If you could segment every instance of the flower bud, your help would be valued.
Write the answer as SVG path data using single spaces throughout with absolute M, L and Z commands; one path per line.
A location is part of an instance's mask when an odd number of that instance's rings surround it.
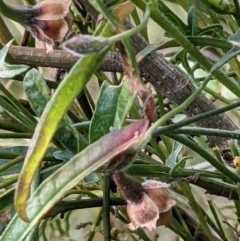
M 75 36 L 68 40 L 63 43 L 63 48 L 74 55 L 81 57 L 84 55 L 94 53 L 100 52 L 102 49 L 106 47 L 110 44 L 107 38 L 97 36 L 87 35 L 77 35 L 79 36 Z

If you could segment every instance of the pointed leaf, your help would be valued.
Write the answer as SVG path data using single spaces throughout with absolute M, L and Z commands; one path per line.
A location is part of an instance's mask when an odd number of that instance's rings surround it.
M 24 220 L 28 220 L 26 212 L 26 203 L 29 193 L 30 185 L 36 170 L 40 164 L 43 156 L 53 136 L 60 121 L 68 107 L 73 100 L 79 93 L 84 87 L 93 74 L 98 68 L 106 53 L 107 49 L 100 54 L 94 54 L 86 56 L 80 59 L 74 66 L 69 73 L 61 83 L 56 91 L 54 95 L 48 103 L 42 115 L 36 128 L 26 156 L 23 168 L 20 174 L 18 184 L 16 190 L 15 204 L 17 212 L 19 213 Z M 82 69 L 85 71 L 78 71 Z
M 27 203 L 27 209 L 30 222 L 26 223 L 17 215 L 13 218 L 0 238 L 0 241 L 24 241 L 26 236 L 39 222 L 44 216 L 63 196 L 66 192 L 68 190 L 74 186 L 82 179 L 106 163 L 117 155 L 131 148 L 139 148 L 138 143 L 145 139 L 145 134 L 148 127 L 148 121 L 145 119 L 141 119 L 119 130 L 111 132 L 89 146 L 84 150 L 75 156 L 41 184 Z
M 197 18 L 196 10 L 194 6 L 191 6 L 188 13 L 187 19 L 189 28 L 190 28 L 191 32 L 191 36 L 193 36 L 198 35 L 199 31 L 198 21 Z
M 89 137 L 90 143 L 94 142 L 102 136 L 108 133 L 111 128 L 118 129 L 122 127 L 125 122 L 126 116 L 128 112 L 132 105 L 135 95 L 129 91 L 128 84 L 126 79 L 118 86 L 111 86 L 105 82 L 102 86 L 100 94 L 93 117 L 91 123 L 89 131 Z
M 0 52 L 0 78 L 12 78 L 26 71 L 30 67 L 26 65 L 10 65 L 5 63 L 5 59 L 7 55 L 7 53 L 13 41 L 12 39 L 8 44 L 6 44 Z

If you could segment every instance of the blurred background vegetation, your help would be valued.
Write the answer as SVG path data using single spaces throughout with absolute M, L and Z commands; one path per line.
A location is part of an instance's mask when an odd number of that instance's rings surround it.
M 139 64 L 142 81 L 153 94 L 156 104 L 156 121 L 183 103 L 201 84 L 211 70 L 217 68 L 201 95 L 195 102 L 170 117 L 163 126 L 171 126 L 165 133 L 158 128 L 149 143 L 139 152 L 134 163 L 126 172 L 141 182 L 147 179 L 160 180 L 171 184 L 170 195 L 177 203 L 173 210 L 172 225 L 158 227 L 152 231 L 143 230 L 131 231 L 126 228 L 129 218 L 125 209 L 125 201 L 113 182 L 110 183 L 110 199 L 113 203 L 110 209 L 110 217 L 103 215 L 104 207 L 97 201 L 105 197 L 103 191 L 105 186 L 104 167 L 89 175 L 67 192 L 62 200 L 69 203 L 61 209 L 61 199 L 56 206 L 56 211 L 50 212 L 26 238 L 26 240 L 56 241 L 93 240 L 162 240 L 169 241 L 218 240 L 231 241 L 239 240 L 238 228 L 240 215 L 239 196 L 239 155 L 240 157 L 239 106 L 231 107 L 220 116 L 205 122 L 200 119 L 184 124 L 188 118 L 230 106 L 240 99 L 240 66 L 238 57 L 240 42 L 239 28 L 240 24 L 240 10 L 238 0 L 178 0 L 174 1 L 156 0 L 163 17 L 153 11 L 147 26 L 140 34 L 146 43 L 145 51 L 140 54 L 151 62 L 156 61 L 154 67 L 145 62 Z M 56 51 L 49 55 L 44 51 L 36 53 L 29 48 L 44 49 L 44 44 L 31 36 L 21 24 L 1 15 L 0 20 L 0 41 L 2 49 L 13 37 L 14 41 L 6 60 L 0 55 L 0 61 L 5 61 L 10 64 L 24 64 L 37 69 L 40 73 L 28 78 L 25 71 L 10 78 L 1 78 L 0 127 L 0 233 L 14 231 L 10 221 L 15 214 L 14 201 L 15 186 L 34 131 L 33 127 L 27 128 L 27 124 L 16 114 L 39 121 L 41 115 L 35 110 L 39 107 L 44 109 L 48 97 L 52 98 L 59 83 L 69 75 L 69 62 L 72 67 L 79 58 L 62 50 L 62 42 L 78 34 L 93 34 L 104 15 L 99 15 L 99 10 L 91 7 L 90 1 L 75 0 L 71 2 L 70 11 L 74 21 L 70 31 L 61 42 L 55 44 L 54 51 L 60 50 L 68 66 L 58 68 L 59 60 Z M 104 83 L 108 82 L 112 86 L 118 86 L 124 78 L 122 71 L 101 67 L 91 78 L 68 109 L 68 118 L 64 124 L 67 128 L 61 130 L 62 137 L 66 138 L 66 142 L 58 137 L 50 144 L 39 171 L 41 177 L 38 185 L 65 164 L 81 150 L 74 150 L 74 142 L 80 143 L 78 135 L 86 141 L 86 146 L 91 143 L 90 133 L 97 135 L 99 131 L 93 127 L 97 117 L 101 111 L 107 110 L 107 105 L 112 101 L 110 89 L 107 96 L 102 96 Z M 136 26 L 142 21 L 145 1 L 131 1 L 138 6 L 126 20 Z M 130 123 L 141 118 L 143 105 L 140 99 L 136 99 L 128 113 L 126 123 Z M 23 82 L 30 78 L 39 78 L 47 86 L 28 89 L 36 97 L 29 97 Z M 100 0 L 110 12 L 124 1 L 110 0 Z M 35 1 L 10 1 L 4 1 L 11 6 L 34 5 Z M 100 130 L 100 137 L 109 132 L 114 123 L 109 123 Z M 135 52 L 140 52 L 140 42 L 133 38 Z M 169 90 L 161 84 L 172 77 Z M 109 231 L 103 229 L 107 218 L 110 223 Z M 21 105 L 29 114 L 24 113 L 15 103 Z M 119 51 L 113 45 L 108 53 Z M 34 62 L 33 54 L 42 64 Z M 179 127 L 170 128 L 175 123 L 180 123 Z M 2 235 L 0 241 L 8 240 Z M 47 87 L 50 91 L 44 97 Z M 202 57 L 198 59 L 199 54 L 194 48 L 198 50 Z M 163 22 L 164 16 L 169 22 Z M 208 136 L 217 136 L 209 140 Z M 164 67 L 159 71 L 159 65 Z

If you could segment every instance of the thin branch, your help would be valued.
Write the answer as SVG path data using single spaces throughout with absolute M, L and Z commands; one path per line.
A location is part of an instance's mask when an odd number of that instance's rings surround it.
M 45 49 L 39 49 L 30 47 L 14 46 L 10 46 L 9 53 L 17 63 L 25 64 L 34 67 L 48 67 L 55 68 L 70 69 L 76 62 L 79 58 L 71 54 L 64 50 L 54 50 L 49 54 L 47 54 Z M 122 72 L 122 63 L 121 58 L 117 52 L 111 52 L 113 53 L 108 53 L 101 66 L 99 70 L 107 72 Z

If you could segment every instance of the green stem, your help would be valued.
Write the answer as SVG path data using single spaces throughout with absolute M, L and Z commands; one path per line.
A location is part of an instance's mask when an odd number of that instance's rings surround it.
M 74 194 L 83 195 L 88 196 L 93 198 L 97 198 L 99 197 L 95 194 L 87 190 L 83 190 L 74 189 L 70 190 L 66 193 L 65 197 L 66 196 L 68 196 Z
M 0 133 L 0 139 L 7 139 L 11 138 L 16 139 L 31 139 L 31 138 L 33 134 L 31 133 Z
M 111 208 L 110 201 L 110 187 L 111 177 L 109 174 L 105 173 L 104 176 L 104 181 L 103 198 L 103 225 L 104 237 L 104 241 L 111 241 L 111 231 L 110 214 L 110 206 Z
M 18 178 L 18 176 L 10 178 L 9 178 L 5 180 L 5 181 L 0 183 L 0 189 L 3 189 L 17 182 Z
M 165 181 L 170 182 L 176 179 L 176 178 L 194 176 L 197 172 L 202 177 L 214 178 L 218 179 L 222 179 L 224 178 L 224 174 L 218 172 L 214 172 L 206 171 L 195 169 L 196 170 L 190 169 L 180 169 L 173 171 L 170 176 L 170 168 L 165 166 L 160 165 L 138 164 L 133 164 L 127 171 L 128 174 L 136 176 L 144 176 L 150 178 L 160 177 L 164 179 Z M 231 189 L 235 187 L 231 185 Z
M 213 215 L 214 219 L 215 223 L 216 222 L 218 229 L 218 230 L 215 229 L 216 232 L 218 232 L 219 236 L 221 236 L 221 238 L 225 241 L 227 241 L 227 239 L 224 232 L 221 222 L 219 219 L 218 215 L 211 200 L 208 200 L 208 204 Z
M 209 80 L 211 77 L 211 75 L 208 75 L 200 87 L 189 97 L 180 105 L 175 108 L 169 112 L 167 113 L 163 116 L 150 127 L 148 131 L 148 135 L 149 133 L 150 135 L 160 126 L 175 115 L 181 112 L 189 106 L 198 96 L 207 84 Z
M 6 97 L 10 103 L 14 106 L 25 115 L 25 116 L 34 127 L 37 123 L 36 119 L 34 118 L 26 108 L 24 108 L 22 104 L 18 101 L 16 99 L 4 86 L 1 82 L 0 85 L 0 91 L 2 91 L 2 92 Z
M 236 9 L 235 13 L 233 15 L 238 25 L 239 28 L 240 26 L 240 8 L 239 1 L 237 0 L 233 0 L 235 5 Z
M 31 24 L 32 18 L 36 17 L 40 12 L 40 9 L 38 8 L 34 8 L 23 6 L 16 7 L 12 7 L 8 5 L 2 0 L 0 0 L 0 14 L 2 14 L 4 16 L 25 26 L 30 26 Z
M 216 115 L 223 113 L 232 109 L 236 108 L 240 106 L 240 101 L 239 101 L 230 105 L 217 109 L 216 109 L 203 113 L 197 115 L 184 120 L 177 123 L 159 128 L 153 133 L 153 137 L 155 137 L 159 135 L 165 134 L 179 128 L 187 125 L 210 117 Z
M 171 37 L 183 47 L 185 51 L 186 51 L 195 59 L 196 59 L 199 64 L 203 66 L 206 70 L 210 71 L 212 67 L 212 65 L 199 50 L 199 49 L 192 44 L 187 38 L 165 15 L 165 14 L 160 11 L 159 10 L 157 0 L 151 0 L 151 18 L 160 26 L 166 31 L 168 32 Z M 214 76 L 233 93 L 237 96 L 240 97 L 240 91 L 239 84 L 234 80 L 228 77 L 226 74 L 219 70 L 214 71 Z M 146 5 L 143 1 L 139 0 L 131 0 L 134 4 L 142 10 L 144 10 Z
M 0 105 L 7 113 L 13 117 L 18 121 L 25 126 L 30 130 L 34 130 L 35 126 L 35 124 L 34 124 L 27 118 L 16 110 L 13 106 L 8 103 L 0 96 Z
M 194 142 L 186 137 L 182 135 L 170 134 L 168 134 L 168 136 L 177 141 L 187 146 L 204 158 L 213 166 L 220 172 L 226 176 L 227 178 L 235 183 L 240 182 L 240 177 L 228 169 L 221 163 L 212 155 L 206 150 L 204 149 Z
M 174 207 L 174 210 L 179 221 L 180 221 L 181 225 L 177 226 L 177 223 L 175 223 L 176 228 L 179 228 L 177 229 L 181 228 L 185 234 L 186 238 L 185 240 L 192 241 L 194 241 L 194 238 L 193 238 L 191 233 L 186 223 L 178 209 L 179 208 Z
M 215 238 L 211 232 L 205 219 L 203 215 L 202 214 L 201 210 L 194 197 L 189 186 L 189 184 L 185 183 L 181 182 L 183 183 L 179 183 L 179 184 L 185 195 L 188 199 L 191 206 L 193 210 L 197 216 L 199 220 L 200 223 L 209 239 L 209 241 L 215 241 Z
M 29 130 L 28 128 L 23 125 L 22 125 L 16 121 L 12 117 L 12 120 L 7 120 L 3 119 L 2 121 L 0 118 L 0 129 L 2 129 L 6 131 L 17 132 L 28 132 Z
M 182 127 L 180 128 L 169 132 L 172 134 L 181 134 L 190 135 L 194 135 L 198 136 L 199 135 L 216 136 L 228 138 L 235 139 L 240 139 L 240 131 L 232 131 L 217 129 L 209 128 L 191 127 Z
M 5 151 L 0 151 L 0 159 L 13 159 L 18 157 L 19 156 L 25 155 L 22 153 L 12 153 Z M 43 160 L 49 162 L 61 163 L 62 161 L 63 160 L 59 160 L 55 158 L 52 156 L 44 156 Z
M 22 156 L 19 156 L 15 158 L 10 161 L 9 161 L 6 163 L 0 166 L 0 173 L 4 171 L 14 165 L 23 161 L 24 160 L 24 156 L 20 155 Z

